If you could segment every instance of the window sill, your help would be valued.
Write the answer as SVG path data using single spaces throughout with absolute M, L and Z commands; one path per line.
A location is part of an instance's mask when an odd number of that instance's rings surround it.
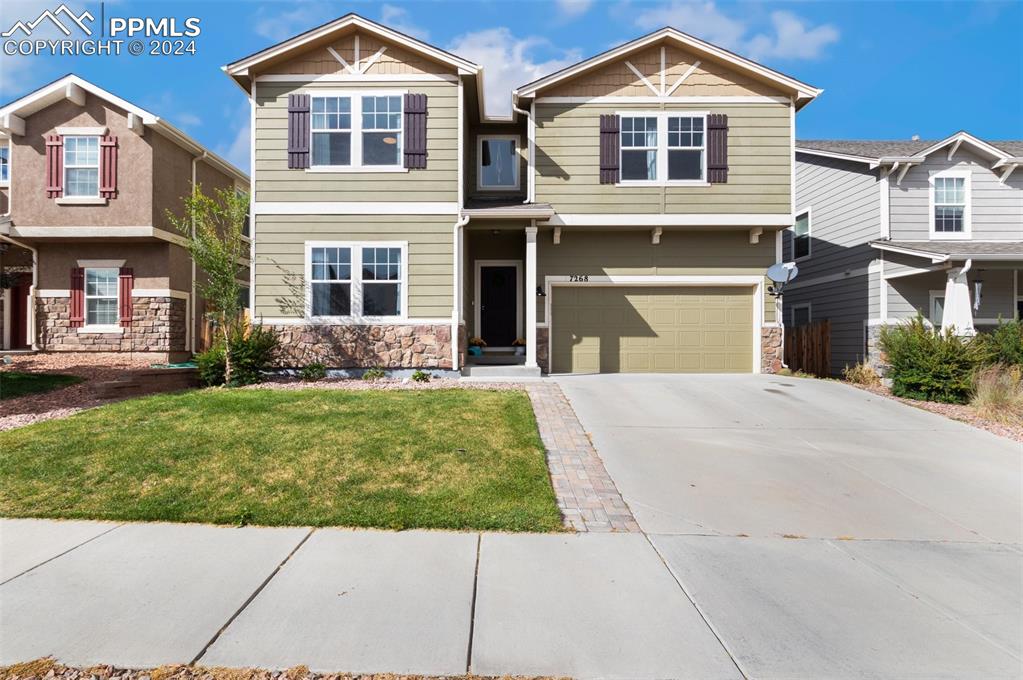
M 677 180 L 664 182 L 653 180 L 635 180 L 631 181 L 627 180 L 618 182 L 615 186 L 626 187 L 710 187 L 711 183 L 701 180 Z
M 313 173 L 407 173 L 410 169 L 400 166 L 314 166 L 305 169 L 306 172 Z
M 971 239 L 971 233 L 965 232 L 955 233 L 957 232 L 943 233 L 932 232 L 928 235 L 930 240 L 967 240 Z
M 120 326 L 108 325 L 94 325 L 92 326 L 82 326 L 77 328 L 78 333 L 109 334 L 123 334 L 124 328 Z
M 408 320 L 408 316 L 392 316 L 380 317 L 358 316 L 307 316 L 305 319 L 308 323 L 322 325 L 358 325 L 377 324 L 400 323 L 404 322 Z
M 101 197 L 64 197 L 55 199 L 58 205 L 105 205 L 108 203 L 108 199 Z

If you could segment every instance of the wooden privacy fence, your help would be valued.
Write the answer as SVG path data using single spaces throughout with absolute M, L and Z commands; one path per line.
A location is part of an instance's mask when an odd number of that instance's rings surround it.
M 197 352 L 203 352 L 211 347 L 215 338 L 216 326 L 215 322 L 208 317 L 204 316 L 200 334 L 197 345 Z M 243 320 L 248 324 L 249 318 L 247 309 L 243 309 L 239 316 Z
M 831 343 L 830 342 L 831 332 L 829 319 L 792 328 L 786 326 L 784 336 L 784 350 L 785 362 L 789 369 L 823 377 L 830 376 Z

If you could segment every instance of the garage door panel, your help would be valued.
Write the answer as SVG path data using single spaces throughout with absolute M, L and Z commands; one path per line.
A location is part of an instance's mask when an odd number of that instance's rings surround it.
M 738 289 L 727 287 L 650 287 L 581 286 L 556 288 L 552 298 L 551 331 L 551 358 L 553 372 L 750 372 L 752 368 L 752 335 L 753 301 L 752 289 Z

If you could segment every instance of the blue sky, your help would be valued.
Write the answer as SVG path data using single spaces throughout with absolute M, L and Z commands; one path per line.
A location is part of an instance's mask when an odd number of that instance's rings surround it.
M 798 136 L 805 138 L 909 139 L 913 134 L 937 139 L 963 128 L 987 139 L 1023 139 L 1023 2 L 752 2 L 597 0 L 359 2 L 214 0 L 204 1 L 119 0 L 105 3 L 106 16 L 201 18 L 202 33 L 196 40 L 197 55 L 161 56 L 0 57 L 0 101 L 8 101 L 70 71 L 163 116 L 211 148 L 248 169 L 248 118 L 246 98 L 220 70 L 220 66 L 352 10 L 483 64 L 487 81 L 488 110 L 507 114 L 511 88 L 667 24 L 740 53 L 825 90 L 824 94 L 798 114 Z M 0 31 L 59 5 L 59 0 L 1 0 Z M 66 0 L 76 13 L 87 9 L 99 17 L 100 2 Z

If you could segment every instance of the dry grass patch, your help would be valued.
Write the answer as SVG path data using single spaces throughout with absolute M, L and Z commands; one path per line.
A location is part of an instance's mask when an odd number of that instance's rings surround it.
M 976 370 L 973 377 L 973 393 L 970 403 L 980 417 L 1002 423 L 1013 425 L 1023 424 L 1023 367 L 1017 366 L 993 365 Z
M 561 520 L 549 479 L 544 452 L 528 397 L 522 391 L 446 390 L 426 391 L 254 390 L 214 389 L 119 402 L 67 418 L 0 433 L 0 514 L 13 517 L 36 517 L 180 521 L 237 524 L 550 531 L 561 529 Z

